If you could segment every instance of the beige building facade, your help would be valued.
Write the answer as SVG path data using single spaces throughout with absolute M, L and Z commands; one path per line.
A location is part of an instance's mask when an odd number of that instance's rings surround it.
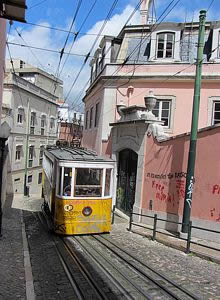
M 20 60 L 14 60 L 14 69 L 9 69 L 9 65 L 7 61 L 7 70 L 4 82 L 2 118 L 11 126 L 11 133 L 8 144 L 9 148 L 10 165 L 11 167 L 9 174 L 9 188 L 8 192 L 13 192 L 19 194 L 24 194 L 25 178 L 28 189 L 28 194 L 32 196 L 41 194 L 42 178 L 42 161 L 44 148 L 48 145 L 54 144 L 57 139 L 57 106 L 56 101 L 62 94 L 62 82 L 56 79 L 52 76 L 39 69 L 33 67 Z

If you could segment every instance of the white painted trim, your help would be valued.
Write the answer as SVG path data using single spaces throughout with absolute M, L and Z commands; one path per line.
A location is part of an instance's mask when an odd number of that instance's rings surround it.
M 102 193 L 101 191 L 102 199 L 104 197 L 105 183 L 106 172 L 106 168 L 104 168 L 102 174 Z

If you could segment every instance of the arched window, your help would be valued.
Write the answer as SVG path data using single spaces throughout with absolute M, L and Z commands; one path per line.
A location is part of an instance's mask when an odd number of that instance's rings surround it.
M 157 36 L 157 41 L 156 54 L 156 58 L 160 59 L 173 58 L 174 56 L 174 48 L 175 34 L 173 33 L 168 32 L 166 33 L 158 33 Z

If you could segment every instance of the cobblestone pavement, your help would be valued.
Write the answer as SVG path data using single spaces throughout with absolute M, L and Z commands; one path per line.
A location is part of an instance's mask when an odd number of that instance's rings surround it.
M 30 258 L 32 267 L 32 274 L 34 283 L 34 287 L 36 298 L 36 300 L 48 300 L 61 299 L 65 300 L 72 299 L 76 299 L 73 295 L 72 291 L 72 287 L 68 279 L 65 274 L 63 267 L 60 261 L 50 233 L 43 227 L 36 215 L 36 213 L 32 212 L 24 211 L 23 215 L 29 247 Z
M 194 293 L 203 300 L 220 299 L 220 265 L 201 259 L 192 255 L 187 255 L 180 251 L 168 247 L 133 233 L 127 231 L 127 221 L 117 217 L 111 233 L 108 237 L 121 246 L 128 250 L 139 258 L 145 261 L 150 265 L 158 269 L 171 279 L 181 284 L 186 288 Z M 30 254 L 36 299 L 76 299 L 71 292 L 72 288 L 59 261 L 56 250 L 54 246 L 49 233 L 43 228 L 34 212 L 23 212 L 25 222 Z
M 3 217 L 2 232 L 3 235 L 0 239 L 0 299 L 3 300 L 25 299 L 26 295 L 25 286 L 24 258 L 22 237 L 21 210 L 15 209 L 11 209 L 12 198 L 9 197 L 6 202 L 3 213 Z
M 162 272 L 171 279 L 183 284 L 184 287 L 196 294 L 200 298 L 205 300 L 220 299 L 220 265 L 199 258 L 192 255 L 187 255 L 182 252 L 163 245 L 139 235 L 126 231 L 127 225 L 126 223 L 119 223 L 121 218 L 116 218 L 116 224 L 113 225 L 113 229 L 110 236 L 112 240 L 116 242 L 121 246 L 128 250 L 139 258 L 145 261 Z

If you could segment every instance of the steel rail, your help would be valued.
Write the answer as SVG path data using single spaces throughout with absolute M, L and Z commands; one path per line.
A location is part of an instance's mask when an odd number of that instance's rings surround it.
M 95 291 L 97 295 L 97 298 L 95 299 L 100 299 L 107 300 L 109 299 L 105 294 L 100 288 L 93 277 L 92 276 L 88 271 L 86 266 L 81 262 L 79 258 L 73 250 L 68 244 L 65 240 L 65 238 L 61 238 L 61 239 L 69 253 L 71 257 L 78 266 L 82 274 L 87 281 L 90 285 Z M 86 298 L 83 299 L 87 300 Z
M 114 278 L 108 270 L 106 266 L 96 259 L 95 257 L 82 243 L 82 242 L 75 238 L 74 238 L 83 248 L 84 250 L 95 262 L 97 264 L 101 267 L 102 271 L 106 272 L 108 274 L 108 278 L 115 284 L 116 282 L 116 287 L 124 294 L 129 298 L 127 299 L 137 299 L 128 294 L 127 290 L 119 283 L 119 281 Z M 122 272 L 116 267 L 118 266 L 113 265 L 111 261 L 107 258 L 99 251 L 96 248 L 95 251 L 97 253 L 106 261 L 121 275 L 125 278 L 125 280 L 129 282 L 135 289 L 145 297 L 145 299 L 152 300 L 154 299 L 148 296 L 144 290 L 142 289 L 132 281 Z M 87 241 L 84 239 L 83 239 L 85 243 L 91 247 L 91 244 Z
M 130 257 L 139 263 L 144 266 L 167 282 L 172 285 L 176 288 L 190 297 L 195 300 L 199 300 L 201 299 L 186 289 L 182 287 L 172 280 L 168 278 L 164 275 L 153 268 L 136 257 L 124 249 L 120 247 L 116 244 L 114 242 L 110 241 L 102 236 L 101 235 L 101 239 L 102 239 L 113 245 L 113 246 L 117 248 L 121 251 L 125 253 Z M 104 245 L 110 250 L 118 256 L 123 260 L 134 267 L 137 271 L 143 274 L 144 276 L 149 277 L 149 275 L 145 272 L 136 267 L 136 266 L 128 261 L 121 255 L 110 247 L 100 240 L 100 238 L 93 236 L 93 238 L 97 240 Z M 152 278 L 153 281 L 164 290 L 170 294 L 173 297 L 180 300 L 182 298 L 179 298 L 165 287 L 161 285 L 155 280 Z
M 86 299 L 85 298 L 77 283 L 72 275 L 70 270 L 69 269 L 68 265 L 65 261 L 56 244 L 55 238 L 52 236 L 51 238 L 54 244 L 57 254 L 62 265 L 66 275 L 69 280 L 72 287 L 75 293 L 76 293 L 77 299 L 82 300 Z M 43 227 L 47 230 L 48 230 L 48 224 L 44 214 L 43 213 L 44 218 L 43 218 L 41 213 L 39 212 L 38 211 L 37 215 Z

